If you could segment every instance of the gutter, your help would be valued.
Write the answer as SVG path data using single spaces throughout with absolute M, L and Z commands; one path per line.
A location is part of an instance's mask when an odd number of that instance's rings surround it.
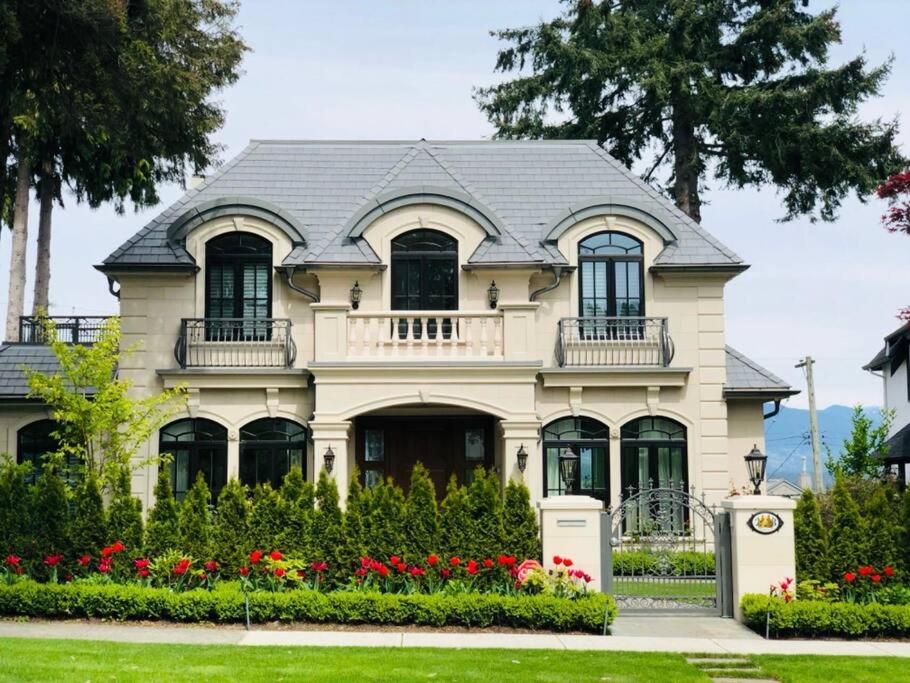
M 541 295 L 557 288 L 560 284 L 566 272 L 573 269 L 571 266 L 555 265 L 551 267 L 554 275 L 554 280 L 551 284 L 534 291 L 530 293 L 529 300 L 534 302 Z
M 320 299 L 319 294 L 298 286 L 293 283 L 293 276 L 296 272 L 297 265 L 289 267 L 282 267 L 278 269 L 284 276 L 285 282 L 290 289 L 310 299 L 315 303 L 319 303 Z

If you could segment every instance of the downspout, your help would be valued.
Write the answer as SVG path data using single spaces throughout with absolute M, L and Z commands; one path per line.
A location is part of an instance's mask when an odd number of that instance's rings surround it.
M 115 282 L 112 277 L 108 276 L 107 278 L 108 282 L 109 293 L 119 300 L 120 298 L 120 289 L 115 290 L 114 287 Z
M 283 268 L 282 271 L 284 275 L 287 286 L 292 290 L 303 295 L 317 304 L 320 300 L 319 295 L 304 288 L 297 286 L 293 283 L 293 276 L 296 271 L 296 266 L 292 266 L 289 268 Z
M 771 412 L 767 413 L 763 413 L 763 419 L 766 420 L 771 418 L 775 416 L 779 413 L 781 406 L 781 399 L 774 399 L 774 407 Z
M 554 280 L 551 284 L 532 292 L 529 297 L 529 301 L 535 301 L 540 295 L 553 290 L 558 287 L 565 273 L 569 268 L 565 266 L 551 266 L 554 274 Z

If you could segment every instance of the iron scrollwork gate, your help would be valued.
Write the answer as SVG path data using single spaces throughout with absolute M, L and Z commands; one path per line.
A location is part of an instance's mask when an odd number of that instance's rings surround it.
M 732 617 L 729 520 L 726 514 L 697 497 L 683 485 L 670 483 L 665 487 L 637 489 L 630 488 L 621 504 L 610 512 L 610 556 L 612 583 L 611 590 L 621 611 L 661 611 L 711 613 Z

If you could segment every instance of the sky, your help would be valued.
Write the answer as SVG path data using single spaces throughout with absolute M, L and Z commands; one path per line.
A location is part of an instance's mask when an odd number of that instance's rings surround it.
M 501 79 L 493 72 L 498 42 L 488 34 L 491 29 L 526 25 L 554 17 L 561 10 L 557 0 L 460 0 L 446 3 L 421 0 L 297 0 L 243 0 L 237 26 L 253 51 L 246 56 L 240 82 L 215 97 L 227 108 L 226 126 L 215 137 L 224 147 L 222 161 L 233 157 L 252 139 L 297 138 L 324 139 L 489 139 L 494 131 L 472 99 L 472 89 Z M 884 204 L 874 199 L 864 204 L 853 198 L 846 202 L 836 223 L 777 222 L 784 212 L 773 188 L 733 191 L 714 186 L 706 191 L 702 225 L 752 265 L 728 285 L 726 296 L 727 342 L 802 390 L 805 378 L 794 366 L 803 355 L 815 357 L 818 406 L 834 404 L 881 404 L 881 381 L 860 369 L 881 346 L 883 337 L 899 325 L 895 311 L 910 303 L 910 278 L 907 274 L 910 237 L 887 234 L 879 225 Z M 94 211 L 65 196 L 65 208 L 55 210 L 52 252 L 51 313 L 115 314 L 118 302 L 108 293 L 106 278 L 92 268 L 183 192 L 177 185 L 162 188 L 160 207 L 119 215 L 109 206 Z M 893 72 L 880 98 L 865 105 L 862 116 L 891 118 L 910 112 L 910 48 L 905 29 L 910 23 L 910 3 L 905 0 L 842 0 L 839 13 L 844 43 L 831 51 L 834 64 L 864 52 L 872 64 L 894 57 Z M 33 201 L 30 219 L 29 278 L 26 311 L 30 310 L 38 205 Z M 5 317 L 8 268 L 0 266 L 0 313 Z M 9 263 L 9 231 L 0 236 L 0 265 Z M 910 122 L 905 115 L 900 142 L 910 155 Z M 806 404 L 805 392 L 789 401 L 799 408 Z M 833 5 L 815 0 L 810 6 L 817 10 Z

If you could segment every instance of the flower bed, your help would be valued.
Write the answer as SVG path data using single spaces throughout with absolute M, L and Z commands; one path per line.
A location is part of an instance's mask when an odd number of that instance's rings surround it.
M 618 612 L 611 596 L 594 593 L 572 600 L 549 594 L 506 595 L 473 593 L 449 594 L 422 594 L 380 593 L 372 590 L 322 592 L 306 588 L 275 592 L 256 590 L 245 592 L 237 581 L 225 581 L 210 590 L 197 588 L 181 592 L 135 584 L 96 584 L 83 580 L 62 584 L 41 584 L 29 579 L 20 579 L 0 587 L 0 615 L 54 618 L 98 618 L 124 620 L 167 620 L 185 622 L 241 623 L 245 620 L 245 594 L 249 599 L 250 621 L 258 623 L 273 621 L 318 623 L 487 627 L 492 626 L 561 631 L 601 632 L 605 621 L 610 624 Z

